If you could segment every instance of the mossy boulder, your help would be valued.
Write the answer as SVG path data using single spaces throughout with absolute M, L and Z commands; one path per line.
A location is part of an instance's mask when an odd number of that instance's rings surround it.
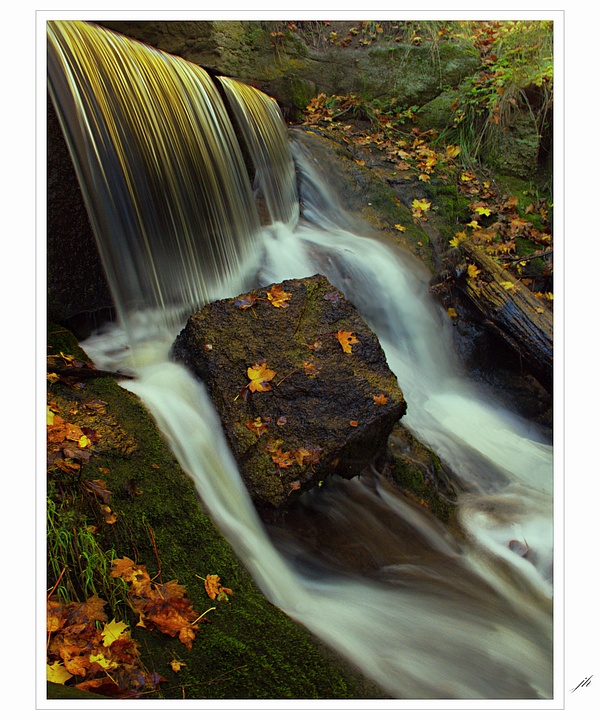
M 292 280 L 253 291 L 247 295 L 212 303 L 190 318 L 173 346 L 173 355 L 205 382 L 219 414 L 227 438 L 256 506 L 266 512 L 283 508 L 298 494 L 323 482 L 332 473 L 351 478 L 373 462 L 386 447 L 386 441 L 397 420 L 405 414 L 406 405 L 395 375 L 391 372 L 378 339 L 349 301 L 320 274 L 306 279 Z M 251 386 L 250 382 L 253 367 L 258 376 Z M 343 347 L 345 337 L 353 343 Z

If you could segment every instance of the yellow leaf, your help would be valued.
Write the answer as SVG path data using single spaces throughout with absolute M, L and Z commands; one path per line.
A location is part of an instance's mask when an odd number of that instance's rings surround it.
M 406 229 L 406 227 L 400 224 L 395 224 L 394 228 L 400 232 L 404 233 Z
M 348 354 L 352 353 L 352 349 L 351 346 L 360 342 L 354 335 L 354 333 L 350 331 L 343 331 L 341 330 L 337 332 L 336 336 L 344 352 Z
M 540 314 L 544 313 L 545 311 L 543 307 L 538 307 L 540 306 L 536 307 L 536 312 Z
M 287 299 L 288 301 L 291 297 L 291 294 L 283 291 L 280 285 L 274 285 L 271 290 L 267 292 L 267 297 L 273 306 L 283 308 L 288 307 Z
M 47 412 L 46 416 L 47 420 L 47 426 L 51 426 L 55 423 L 54 422 L 55 413 L 47 406 Z
M 114 660 L 108 659 L 100 652 L 97 654 L 90 654 L 89 658 L 90 662 L 96 663 L 104 669 L 114 668 L 119 664 Z
M 127 624 L 121 621 L 117 623 L 114 619 L 105 625 L 101 635 L 103 638 L 103 646 L 108 647 L 116 640 L 127 630 L 128 626 Z
M 175 672 L 179 672 L 179 671 L 182 667 L 186 666 L 186 663 L 180 661 L 175 659 L 173 659 L 170 663 L 171 669 Z
M 425 212 L 431 207 L 431 203 L 427 201 L 424 198 L 420 200 L 414 199 L 412 202 L 412 207 L 417 210 Z
M 424 173 L 423 173 L 418 176 L 418 179 L 423 182 L 427 182 L 430 180 L 430 176 L 428 174 Z
M 471 221 L 472 222 L 467 223 L 467 227 L 471 227 L 475 229 L 481 228 L 480 227 L 479 223 L 475 220 Z
M 465 231 L 458 231 L 452 239 L 449 244 L 453 247 L 457 247 L 461 242 L 465 240 L 467 236 Z
M 515 286 L 513 282 L 509 281 L 502 281 L 500 284 L 504 289 L 509 290 L 513 289 Z
M 63 664 L 57 661 L 56 661 L 51 665 L 47 664 L 47 681 L 57 684 L 63 684 L 74 676 L 67 671 Z
M 449 307 L 446 312 L 447 312 L 447 316 L 451 318 L 457 317 L 457 313 L 455 309 L 453 307 Z
M 55 373 L 47 373 L 47 381 L 51 383 L 52 384 L 58 381 L 59 380 L 59 376 Z
M 82 435 L 79 439 L 78 441 L 78 445 L 80 448 L 84 448 L 91 444 L 91 442 L 87 436 L 86 435 Z
M 491 210 L 488 208 L 481 206 L 480 207 L 476 207 L 475 210 L 479 215 L 483 215 L 488 216 L 491 214 Z
M 276 373 L 275 371 L 268 369 L 266 363 L 259 364 L 261 365 L 256 364 L 250 368 L 247 369 L 247 375 L 251 382 L 247 386 L 251 392 L 264 392 L 271 389 L 269 382 L 271 380 L 275 377 Z
M 459 155 L 461 151 L 461 150 L 460 146 L 459 146 L 450 145 L 446 147 L 446 153 L 448 157 L 453 158 Z
M 480 273 L 481 272 L 477 267 L 477 266 L 473 264 L 469 264 L 467 270 L 469 277 L 473 278 L 477 277 Z

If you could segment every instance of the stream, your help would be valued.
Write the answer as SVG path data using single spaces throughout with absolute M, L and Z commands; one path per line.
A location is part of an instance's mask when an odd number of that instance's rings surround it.
M 267 598 L 359 668 L 395 699 L 545 699 L 553 697 L 552 631 L 553 450 L 535 426 L 504 407 L 487 390 L 468 379 L 452 349 L 449 320 L 428 294 L 428 274 L 416 260 L 374 236 L 364 234 L 350 221 L 324 165 L 294 132 L 289 140 L 275 103 L 255 90 L 224 82 L 230 105 L 246 135 L 255 170 L 254 186 L 246 174 L 241 152 L 211 78 L 198 67 L 83 23 L 50 23 L 50 88 L 76 167 L 120 319 L 82 344 L 99 369 L 131 371 L 137 379 L 122 383 L 146 404 L 215 522 Z M 324 274 L 356 307 L 379 338 L 409 405 L 404 424 L 462 480 L 456 515 L 465 539 L 460 541 L 372 472 L 304 494 L 299 502 L 300 532 L 294 523 L 267 529 L 256 513 L 233 460 L 205 387 L 184 368 L 169 360 L 169 348 L 191 311 L 216 298 L 233 296 L 256 287 L 316 273 Z M 263 197 L 271 222 L 261 222 L 253 199 Z

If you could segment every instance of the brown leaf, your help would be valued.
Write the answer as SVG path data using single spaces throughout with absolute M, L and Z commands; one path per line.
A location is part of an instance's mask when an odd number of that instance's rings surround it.
M 278 448 L 271 455 L 272 461 L 280 468 L 285 468 L 289 467 L 294 464 L 294 459 L 289 451 L 283 452 Z
M 204 580 L 205 589 L 210 599 L 214 599 L 218 597 L 219 594 L 224 593 L 229 594 L 233 594 L 233 591 L 230 589 L 222 586 L 220 582 L 220 577 L 217 575 L 207 575 L 205 581 Z
M 289 306 L 288 300 L 291 298 L 291 294 L 283 291 L 280 285 L 274 285 L 267 293 L 267 298 L 273 306 L 281 308 L 285 308 Z

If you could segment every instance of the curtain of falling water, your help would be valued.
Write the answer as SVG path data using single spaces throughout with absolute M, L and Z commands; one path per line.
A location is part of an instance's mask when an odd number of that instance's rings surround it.
M 412 404 L 415 428 L 447 454 L 447 460 L 472 474 L 476 501 L 465 500 L 465 528 L 471 539 L 463 548 L 388 488 L 374 483 L 375 490 L 355 481 L 312 500 L 327 523 L 351 542 L 359 532 L 369 543 L 402 544 L 406 535 L 413 537 L 411 552 L 385 550 L 378 580 L 311 567 L 300 545 L 286 537 L 284 554 L 274 546 L 257 517 L 225 443 L 206 392 L 190 374 L 163 357 L 147 363 L 134 358 L 138 379 L 127 385 L 148 405 L 217 523 L 268 598 L 356 664 L 396 698 L 544 698 L 552 695 L 551 610 L 544 571 L 500 549 L 516 521 L 536 517 L 528 508 L 540 509 L 547 497 L 548 452 L 520 433 L 520 425 L 490 409 L 456 377 L 455 361 L 439 350 L 440 326 L 410 264 L 377 241 L 355 235 L 343 225 L 344 210 L 325 190 L 328 182 L 301 159 L 306 185 L 315 189 L 302 222 L 296 223 L 296 202 L 286 211 L 288 180 L 276 177 L 281 162 L 254 161 L 274 225 L 261 233 L 240 152 L 219 98 L 200 69 L 109 33 L 77 23 L 50 24 L 49 84 L 62 120 L 122 320 L 147 317 L 158 309 L 167 316 L 166 334 L 174 336 L 177 319 L 170 306 L 200 304 L 220 292 L 232 296 L 245 284 L 246 260 L 262 249 L 262 275 L 272 281 L 319 271 L 341 286 L 381 335 L 388 358 Z M 119 336 L 109 332 L 90 341 L 86 347 L 100 365 L 122 346 Z M 272 121 L 248 122 L 245 131 L 248 147 L 269 148 L 272 138 L 252 140 L 253 132 L 261 136 Z M 491 466 L 504 478 L 486 485 L 485 468 Z M 253 104 L 230 83 L 239 108 Z M 130 321 L 124 344 L 136 344 Z M 503 437 L 504 453 L 489 436 Z M 260 102 L 250 113 L 261 118 Z
M 294 163 L 289 150 L 287 133 L 279 107 L 273 99 L 249 86 L 227 77 L 220 77 L 219 80 L 224 87 L 255 165 L 257 174 L 257 183 L 263 192 L 272 223 L 281 223 L 294 226 L 299 218 L 299 210 Z
M 198 66 L 90 24 L 79 22 L 52 22 L 48 24 L 48 68 L 50 92 L 69 145 L 119 315 L 132 334 L 141 320 L 138 311 L 153 308 L 173 327 L 185 316 L 245 276 L 245 267 L 255 263 L 259 220 L 241 150 L 221 98 L 208 74 Z

